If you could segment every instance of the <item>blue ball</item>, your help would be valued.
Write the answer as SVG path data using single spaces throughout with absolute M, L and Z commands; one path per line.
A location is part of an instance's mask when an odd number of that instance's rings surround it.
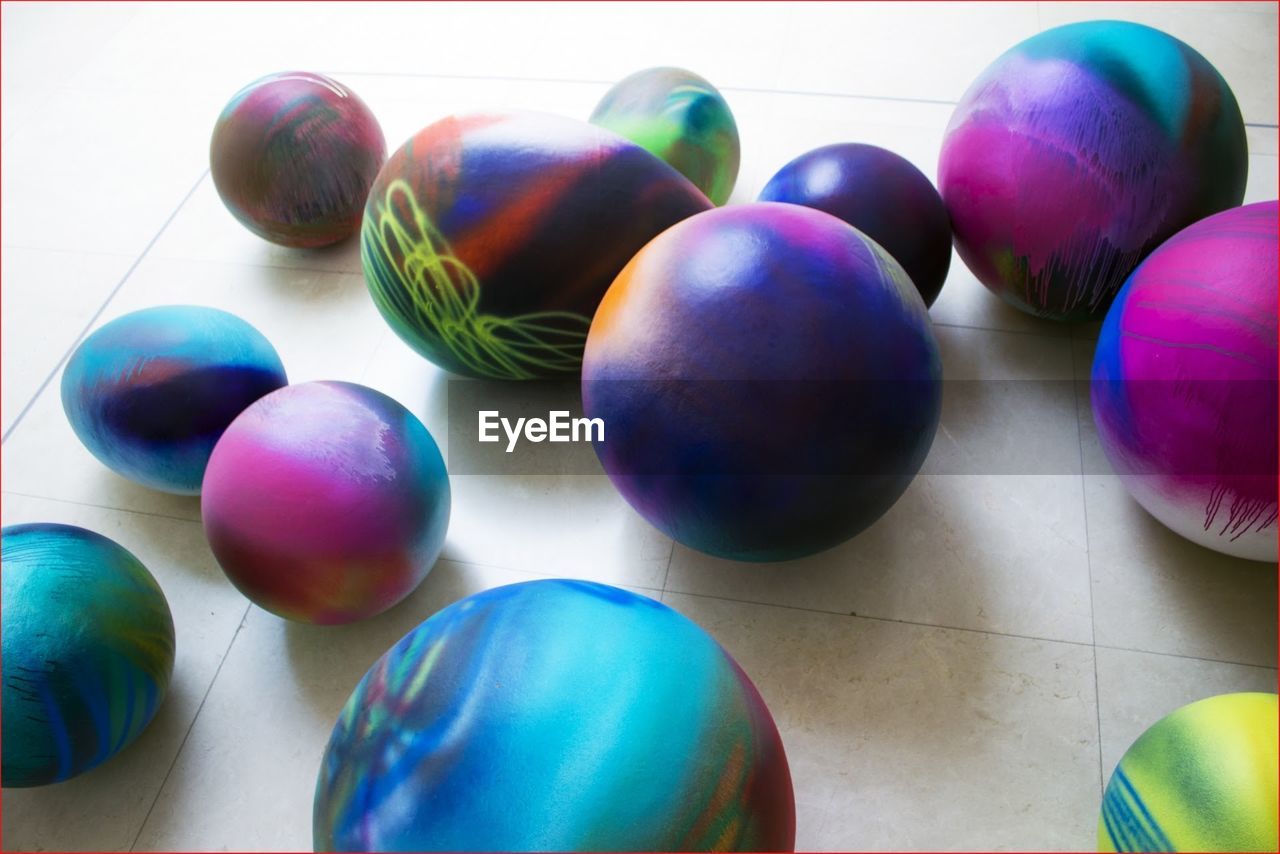
M 95 457 L 122 476 L 147 487 L 177 494 L 198 494 L 211 451 L 226 427 L 251 403 L 288 382 L 280 359 L 268 340 L 250 324 L 228 312 L 200 306 L 162 306 L 134 312 L 111 321 L 87 337 L 72 355 L 61 380 L 62 405 L 76 435 Z
M 591 850 L 606 851 L 791 850 L 794 844 L 794 798 L 786 757 L 772 718 L 752 683 L 728 654 L 700 627 L 661 603 L 606 585 L 566 580 L 540 580 L 488 590 L 453 604 L 423 623 L 374 664 L 343 709 L 322 761 L 314 804 L 314 846 L 317 851 L 450 851 Z
M 166 694 L 174 663 L 175 639 L 170 609 L 156 580 L 130 552 L 106 537 L 78 527 L 56 524 L 23 524 L 0 530 L 2 615 L 3 701 L 0 725 L 3 787 L 30 787 L 57 782 L 78 775 L 107 760 L 133 741 L 151 721 Z

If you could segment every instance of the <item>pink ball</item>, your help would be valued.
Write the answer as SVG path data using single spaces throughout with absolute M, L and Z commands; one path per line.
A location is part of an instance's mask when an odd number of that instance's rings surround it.
M 211 455 L 203 482 L 202 513 L 205 531 L 218 562 L 235 585 L 256 604 L 285 618 L 320 624 L 346 623 L 381 613 L 403 599 L 425 578 L 443 547 L 450 511 L 450 488 L 443 459 L 430 433 L 413 414 L 387 395 L 359 385 L 340 382 L 313 382 L 285 387 L 252 403 L 225 431 Z
M 1130 276 L 1109 312 L 1098 342 L 1092 374 L 1092 406 L 1102 448 L 1134 498 L 1169 528 L 1192 541 L 1226 554 L 1257 560 L 1277 560 L 1277 282 L 1280 271 L 1280 205 L 1275 200 L 1229 210 L 1192 224 L 1162 245 Z

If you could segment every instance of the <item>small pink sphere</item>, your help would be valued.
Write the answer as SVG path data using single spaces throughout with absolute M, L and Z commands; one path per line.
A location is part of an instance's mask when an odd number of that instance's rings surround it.
M 314 382 L 284 387 L 249 406 L 222 435 L 210 458 L 202 487 L 203 526 L 216 559 L 237 588 L 262 608 L 296 621 L 324 624 L 348 623 L 383 612 L 410 594 L 427 575 L 443 547 L 450 511 L 450 488 L 444 461 L 432 436 L 414 415 L 390 397 L 363 386 L 340 382 Z

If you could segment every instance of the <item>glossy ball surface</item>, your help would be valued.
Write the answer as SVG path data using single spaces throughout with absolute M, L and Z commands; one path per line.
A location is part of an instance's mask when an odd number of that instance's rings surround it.
M 1178 709 L 1149 728 L 1130 747 L 1116 767 L 1105 791 L 1098 827 L 1099 852 L 1191 851 L 1276 852 L 1278 840 L 1277 806 L 1278 748 L 1277 695 L 1265 693 L 1237 693 L 1209 697 Z
M 198 494 L 211 451 L 224 430 L 249 404 L 287 383 L 284 368 L 274 348 L 258 330 L 235 315 L 217 309 L 198 306 L 160 306 L 125 314 L 94 331 L 79 345 L 68 362 L 60 384 L 63 409 L 77 437 L 96 458 L 123 477 L 150 488 L 178 494 Z
M 155 715 L 169 687 L 175 652 L 174 628 L 168 604 L 155 579 L 133 555 L 112 540 L 85 529 L 62 524 L 24 524 L 5 527 L 0 534 L 4 676 L 0 726 L 3 787 L 27 787 L 55 783 L 83 773 L 112 757 L 139 736 Z
M 248 85 L 230 100 L 216 122 L 210 146 L 211 174 L 219 196 L 235 218 L 256 235 L 274 243 L 295 248 L 311 248 L 335 243 L 355 234 L 371 184 L 386 157 L 386 145 L 380 126 L 366 104 L 346 86 L 321 74 L 294 71 L 268 75 Z
M 292 620 L 324 624 L 348 623 L 383 612 L 411 593 L 428 574 L 443 547 L 450 511 L 450 488 L 444 461 L 432 436 L 413 414 L 387 395 L 356 384 L 325 381 L 288 386 L 254 403 L 229 427 L 213 452 L 205 478 L 202 502 L 204 528 L 215 557 L 236 587 L 262 608 Z
M 794 846 L 794 797 L 785 753 L 770 713 L 750 680 L 722 647 L 697 625 L 654 600 L 601 584 L 562 580 L 539 580 L 492 589 L 457 602 L 424 622 L 375 663 L 345 704 L 322 760 L 314 804 L 314 846 L 317 851 L 426 850 L 497 851 L 610 851 L 789 850 Z
M 938 170 L 939 186 L 950 214 L 959 255 L 982 283 L 1018 309 L 1047 318 L 1072 321 L 1101 317 L 1124 280 L 1148 253 L 1183 227 L 1209 215 L 1241 203 L 1248 164 L 1243 118 L 1231 89 L 1212 65 L 1188 45 L 1155 29 L 1121 21 L 1092 21 L 1054 28 L 1027 39 L 996 60 L 963 95 L 946 132 Z
M 1170 529 L 1200 545 L 1231 555 L 1270 562 L 1277 560 L 1277 436 L 1280 432 L 1277 357 L 1277 282 L 1280 277 L 1280 205 L 1273 201 L 1231 209 L 1191 225 L 1162 245 L 1130 277 L 1110 310 L 1099 336 L 1092 372 L 1091 397 L 1099 439 L 1106 456 L 1134 498 Z
M 603 467 L 627 501 L 657 528 L 683 544 L 719 556 L 743 560 L 782 560 L 821 551 L 854 536 L 881 516 L 904 491 L 925 459 L 939 420 L 941 392 L 941 360 L 924 304 L 900 265 L 867 236 L 827 213 L 793 205 L 758 203 L 709 211 L 667 230 L 637 255 L 609 289 L 592 326 L 583 369 L 584 413 L 605 420 L 605 441 L 595 446 Z
M 636 72 L 613 86 L 602 99 L 589 118 L 592 123 L 618 133 L 664 160 L 696 185 L 715 205 L 723 205 L 732 193 L 740 166 L 740 146 L 737 126 L 729 106 L 721 93 L 705 79 L 687 70 L 670 67 L 657 67 Z
M 366 280 L 376 305 L 396 333 L 422 355 L 448 371 L 474 377 L 522 379 L 578 372 L 589 322 L 607 286 L 635 252 L 666 227 L 712 206 L 705 196 L 667 164 L 622 137 L 583 122 L 534 112 L 450 117 L 425 128 L 394 153 L 378 177 L 369 200 L 362 232 L 362 256 Z
M 929 179 L 905 158 L 883 148 L 865 144 L 847 143 L 822 147 L 806 153 L 789 162 L 771 178 L 759 195 L 759 201 L 799 204 L 829 213 L 852 225 L 882 246 L 904 268 L 928 308 L 937 299 L 950 267 L 952 243 L 950 223 L 945 206 Z

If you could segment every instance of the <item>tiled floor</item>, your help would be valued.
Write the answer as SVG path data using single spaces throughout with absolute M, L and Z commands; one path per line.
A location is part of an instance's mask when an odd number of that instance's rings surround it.
M 536 575 L 572 575 L 628 586 L 669 603 L 710 629 L 752 675 L 778 720 L 796 779 L 800 848 L 1091 849 L 1101 783 L 1132 738 L 1161 715 L 1192 699 L 1226 691 L 1276 688 L 1276 568 L 1224 558 L 1177 539 L 1136 506 L 1099 460 L 1083 387 L 1096 327 L 1060 327 L 1017 314 L 984 291 L 958 260 L 933 315 L 948 378 L 1035 380 L 1036 393 L 951 398 L 926 472 L 872 530 L 827 554 L 778 566 L 731 565 L 676 546 L 633 513 L 602 476 L 454 476 L 454 514 L 444 558 L 414 596 L 381 618 L 334 630 L 288 624 L 248 604 L 221 575 L 201 535 L 198 501 L 147 492 L 106 471 L 73 439 L 55 392 L 64 355 L 93 326 L 154 302 L 224 306 L 248 319 L 272 339 L 294 380 L 337 378 L 363 382 L 397 396 L 444 439 L 443 374 L 407 350 L 379 319 L 363 287 L 356 245 L 293 253 L 256 240 L 222 209 L 206 173 L 208 135 L 221 104 L 242 84 L 269 71 L 300 67 L 338 75 L 373 107 L 392 145 L 445 113 L 506 106 L 585 116 L 611 81 L 646 65 L 683 64 L 720 85 L 741 125 L 744 168 L 733 201 L 748 201 L 785 160 L 817 144 L 854 139 L 897 149 L 931 175 L 951 106 L 978 71 L 1007 47 L 1046 26 L 1091 17 L 1123 17 L 1159 25 L 1201 50 L 1228 77 L 1250 124 L 1249 201 L 1277 196 L 1277 17 L 1275 4 L 491 4 L 4 5 L 2 26 L 3 522 L 64 521 L 103 531 L 139 555 L 160 580 L 176 616 L 179 655 L 173 692 L 153 726 L 119 758 L 65 785 L 2 793 L 5 849 L 310 849 L 310 801 L 323 742 L 351 686 L 384 648 L 442 605 L 474 591 Z

